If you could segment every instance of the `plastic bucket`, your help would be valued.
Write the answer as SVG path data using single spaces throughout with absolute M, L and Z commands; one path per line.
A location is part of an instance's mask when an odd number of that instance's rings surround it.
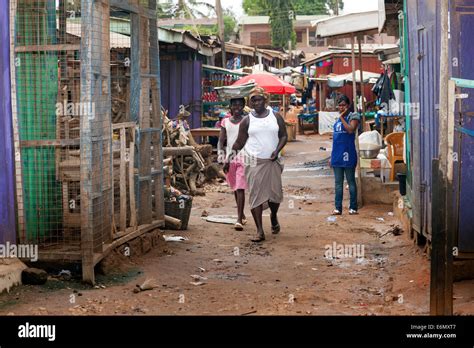
M 399 181 L 399 191 L 402 196 L 405 196 L 406 194 L 406 175 L 407 174 L 397 173 L 397 177 Z

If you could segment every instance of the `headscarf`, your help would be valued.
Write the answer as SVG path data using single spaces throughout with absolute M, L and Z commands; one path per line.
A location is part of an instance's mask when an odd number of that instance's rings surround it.
M 263 88 L 259 87 L 255 87 L 250 91 L 249 95 L 249 99 L 250 101 L 253 96 L 260 96 L 266 99 L 267 101 L 269 98 L 269 94 L 265 92 L 265 91 Z

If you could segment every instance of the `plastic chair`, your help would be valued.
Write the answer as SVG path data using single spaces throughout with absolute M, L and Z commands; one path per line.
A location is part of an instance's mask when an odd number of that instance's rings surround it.
M 396 161 L 404 161 L 404 138 L 405 132 L 395 132 L 390 134 L 385 137 L 384 141 L 387 146 L 387 157 L 391 165 L 390 177 L 390 181 L 395 181 L 395 165 Z

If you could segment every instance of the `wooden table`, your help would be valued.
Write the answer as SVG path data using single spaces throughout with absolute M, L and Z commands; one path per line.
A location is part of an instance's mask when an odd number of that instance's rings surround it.
M 197 139 L 196 140 L 202 139 L 203 137 L 207 137 L 214 136 L 219 137 L 220 131 L 220 129 L 218 128 L 195 128 L 197 129 L 192 129 L 190 130 L 193 137 Z
M 393 131 L 394 126 L 393 125 L 394 121 L 399 119 L 401 118 L 405 118 L 405 115 L 401 115 L 385 114 L 379 113 L 378 116 L 378 117 L 380 120 L 381 135 L 383 140 L 384 138 L 384 120 L 385 118 L 388 122 L 387 123 L 387 130 L 386 128 L 387 134 Z M 392 128 L 389 132 L 389 123 L 391 123 Z
M 318 113 L 306 113 L 302 114 L 298 114 L 298 123 L 299 133 L 303 135 L 304 135 L 304 122 L 306 121 L 310 121 L 313 123 L 314 129 L 314 133 L 317 134 L 318 132 Z

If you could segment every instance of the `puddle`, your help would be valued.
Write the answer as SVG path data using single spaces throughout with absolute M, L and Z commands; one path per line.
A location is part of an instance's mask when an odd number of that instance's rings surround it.
M 332 176 L 332 169 L 328 165 L 329 158 L 322 159 L 324 160 L 311 161 L 303 163 L 299 163 L 289 168 L 284 169 L 283 176 L 287 178 L 289 177 L 284 175 L 285 173 L 306 172 L 315 172 L 315 174 L 307 175 L 296 176 L 292 175 L 293 178 L 297 177 L 298 178 L 310 178 L 325 177 Z

